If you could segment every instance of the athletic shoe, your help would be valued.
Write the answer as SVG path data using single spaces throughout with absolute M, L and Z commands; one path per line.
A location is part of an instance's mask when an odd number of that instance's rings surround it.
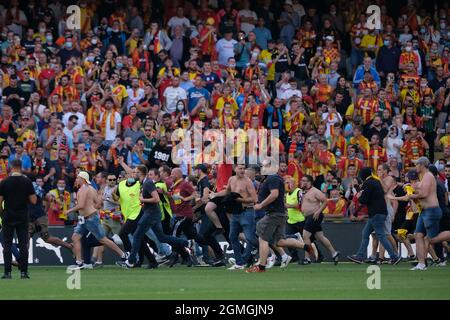
M 93 264 L 84 264 L 84 269 L 94 269 Z
M 340 252 L 336 251 L 333 257 L 332 258 L 334 262 L 334 265 L 337 265 L 339 261 L 339 258 Z
M 103 263 L 101 262 L 96 261 L 92 266 L 93 266 L 93 269 L 101 268 L 103 267 Z
M 226 266 L 226 264 L 223 259 L 219 259 L 215 261 L 210 265 L 213 267 L 222 267 Z
M 416 255 L 411 255 L 407 257 L 407 261 L 416 261 L 417 259 Z
M 312 264 L 311 260 L 309 259 L 305 259 L 307 258 L 303 259 L 302 264 L 303 265 L 307 265 Z
M 410 269 L 411 271 L 415 271 L 420 270 L 418 271 L 423 271 L 427 270 L 427 267 L 425 266 L 419 266 L 419 265 L 418 263 L 415 267 Z
M 154 262 L 150 262 L 146 267 L 146 269 L 156 269 L 158 268 L 158 264 L 155 260 Z
M 274 264 L 274 266 L 277 266 L 275 267 L 280 266 L 281 266 L 281 259 L 279 259 L 277 258 Z
M 227 270 L 243 270 L 245 269 L 244 266 L 235 264 L 234 265 L 228 268 Z
M 267 269 L 269 269 L 273 267 L 276 261 L 276 257 L 275 255 L 271 255 L 271 256 L 267 258 L 266 270 Z
M 366 259 L 365 258 L 364 263 L 373 264 L 377 264 L 377 259 L 372 257 Z
M 190 255 L 188 255 L 184 260 L 183 258 L 183 263 L 188 267 L 192 267 L 194 264 L 193 257 Z M 196 262 L 197 264 L 199 263 L 197 262 Z
M 280 267 L 281 268 L 286 268 L 288 266 L 292 259 L 292 257 L 288 255 L 286 259 L 284 261 L 282 260 Z
M 30 278 L 27 272 L 21 272 L 21 279 L 30 279 Z
M 302 241 L 303 241 L 302 235 L 298 232 L 293 235 L 297 240 Z
M 68 267 L 70 270 L 81 270 L 86 269 L 86 265 L 83 263 L 79 264 L 71 265 Z
M 402 258 L 403 257 L 399 256 L 395 259 L 391 259 L 390 264 L 394 265 L 398 265 L 402 260 Z
M 347 256 L 347 259 L 358 264 L 362 264 L 363 263 L 363 259 L 362 259 L 359 257 L 355 255 L 351 255 L 353 256 Z
M 169 268 L 172 268 L 177 262 L 178 264 L 178 253 L 173 253 L 170 258 L 170 259 L 168 263 Z
M 438 264 L 435 266 L 441 267 L 445 267 L 447 265 L 445 260 L 443 261 L 442 261 Z
M 117 261 L 116 264 L 117 265 L 125 269 L 131 269 L 135 266 L 134 265 L 129 263 L 127 259 L 126 261 Z
M 130 252 L 124 252 L 124 254 L 121 258 L 122 261 L 126 261 L 129 257 L 130 256 Z
M 236 263 L 236 262 L 235 258 L 230 258 L 229 257 L 228 262 L 230 265 L 235 265 Z
M 257 263 L 257 262 L 252 254 L 247 261 L 245 267 L 248 268 L 249 268 Z
M 1 278 L 2 279 L 12 279 L 11 273 L 9 272 L 5 273 Z
M 266 270 L 264 269 L 260 269 L 259 265 L 256 265 L 252 267 L 245 270 L 247 271 L 244 272 L 249 273 L 259 273 L 266 272 Z

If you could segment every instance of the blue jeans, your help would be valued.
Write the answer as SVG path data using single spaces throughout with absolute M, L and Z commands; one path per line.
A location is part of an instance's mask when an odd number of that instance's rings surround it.
M 154 233 L 159 242 L 167 243 L 173 246 L 177 251 L 181 251 L 183 247 L 188 247 L 188 241 L 186 240 L 164 234 L 160 218 L 161 216 L 154 213 L 144 212 L 138 223 L 138 225 L 133 235 L 133 243 L 132 250 L 128 259 L 129 263 L 135 263 L 140 249 L 142 239 L 150 228 Z
M 430 239 L 436 237 L 439 233 L 440 221 L 442 217 L 442 210 L 438 207 L 423 209 L 417 220 L 416 228 L 415 233 L 421 233 L 425 235 Z
M 364 228 L 362 232 L 362 239 L 360 247 L 356 255 L 358 258 L 365 259 L 367 256 L 367 248 L 369 243 L 369 239 L 372 231 L 375 231 L 377 238 L 383 246 L 388 252 L 391 259 L 397 259 L 398 255 L 394 251 L 390 243 L 387 239 L 385 232 L 384 225 L 385 225 L 386 215 L 377 214 L 368 219 Z
M 97 240 L 100 240 L 106 237 L 106 235 L 103 227 L 101 223 L 99 214 L 97 212 L 86 218 L 85 217 L 85 222 L 82 224 L 78 223 L 74 229 L 74 233 L 80 234 L 81 236 L 85 236 L 90 232 L 94 235 Z
M 170 247 L 168 244 L 160 242 L 158 238 L 154 232 L 152 228 L 151 228 L 146 232 L 146 236 L 155 243 L 158 248 L 158 254 L 163 255 L 170 255 L 171 252 Z
M 256 230 L 254 214 L 254 208 L 246 209 L 246 210 L 239 214 L 232 215 L 232 218 L 230 222 L 230 232 L 229 236 L 234 253 L 237 265 L 245 265 L 249 258 L 250 258 L 253 247 L 257 247 L 256 239 L 255 234 Z M 246 240 L 246 245 L 243 251 L 241 244 L 239 240 L 239 233 L 243 230 Z
M 154 224 L 158 221 L 160 222 L 160 213 L 159 215 L 155 213 L 149 212 L 143 212 L 143 214 L 139 220 L 137 227 L 133 235 L 132 248 L 130 255 L 128 259 L 129 263 L 133 264 L 136 263 L 138 254 L 141 246 L 141 243 L 146 233 L 151 227 Z

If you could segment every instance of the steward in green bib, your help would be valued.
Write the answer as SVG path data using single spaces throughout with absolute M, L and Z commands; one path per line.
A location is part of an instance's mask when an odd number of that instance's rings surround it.
M 287 211 L 288 211 L 288 219 L 286 227 L 286 234 L 294 234 L 298 232 L 302 235 L 305 218 L 300 209 L 301 205 L 301 201 L 302 191 L 295 184 L 295 180 L 292 178 L 287 178 L 286 180 L 287 184 L 286 189 L 287 190 L 285 198 Z

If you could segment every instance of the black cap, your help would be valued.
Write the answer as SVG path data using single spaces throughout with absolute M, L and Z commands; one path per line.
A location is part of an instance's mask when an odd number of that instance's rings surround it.
M 205 164 L 199 164 L 197 165 L 196 165 L 194 169 L 196 170 L 198 169 L 202 171 L 202 172 L 206 174 L 207 172 L 207 168 Z
M 411 170 L 406 174 L 408 175 L 406 175 L 409 180 L 418 180 L 419 178 L 418 174 L 416 170 Z

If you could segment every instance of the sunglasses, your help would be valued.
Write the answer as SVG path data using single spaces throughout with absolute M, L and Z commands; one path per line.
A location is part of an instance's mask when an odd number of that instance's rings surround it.
M 118 179 L 108 179 L 108 181 L 112 181 L 110 182 L 115 181 Z

